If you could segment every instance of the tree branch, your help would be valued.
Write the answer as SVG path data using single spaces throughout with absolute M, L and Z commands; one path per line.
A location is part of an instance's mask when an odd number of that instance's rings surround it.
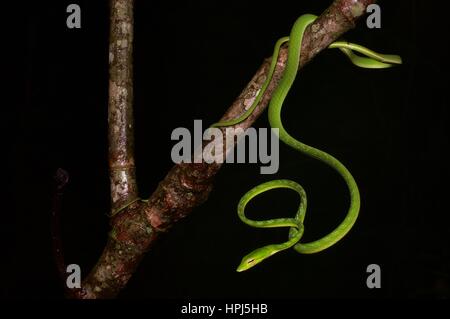
M 112 212 L 123 206 L 138 196 L 135 172 L 134 151 L 133 91 L 133 65 L 132 61 L 133 43 L 133 10 L 134 0 L 110 0 L 110 35 L 109 58 L 109 105 L 108 109 L 109 145 L 109 161 L 111 196 L 111 208 Z
M 160 233 L 166 232 L 172 225 L 206 200 L 213 186 L 213 178 L 220 168 L 221 164 L 194 163 L 175 165 L 159 185 L 146 204 L 136 201 L 111 219 L 112 229 L 106 246 L 98 262 L 83 282 L 82 289 L 76 291 L 74 297 L 79 298 L 113 298 L 124 288 L 143 256 Z M 111 69 L 109 122 L 110 140 L 110 160 L 112 193 L 114 208 L 137 197 L 137 190 L 134 172 L 131 105 L 132 101 L 131 71 L 132 21 L 132 0 L 111 0 L 111 34 L 110 65 Z M 336 0 L 305 32 L 303 41 L 300 68 L 309 62 L 321 51 L 347 31 L 355 26 L 356 20 L 365 13 L 366 7 L 376 0 Z M 244 90 L 226 112 L 222 120 L 231 119 L 242 113 L 245 108 L 252 104 L 268 73 L 270 59 L 266 59 Z M 282 75 L 287 57 L 287 47 L 282 47 L 273 79 L 260 103 L 252 114 L 243 122 L 234 126 L 244 129 L 249 128 L 265 109 Z

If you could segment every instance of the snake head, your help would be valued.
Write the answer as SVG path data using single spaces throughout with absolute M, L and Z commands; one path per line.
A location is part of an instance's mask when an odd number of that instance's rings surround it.
M 250 269 L 261 262 L 267 258 L 279 251 L 275 249 L 274 250 L 273 245 L 269 245 L 257 249 L 255 250 L 243 257 L 241 262 L 235 271 L 240 272 Z

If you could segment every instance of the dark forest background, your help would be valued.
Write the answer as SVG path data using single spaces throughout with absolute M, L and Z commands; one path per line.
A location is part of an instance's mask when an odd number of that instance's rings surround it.
M 284 106 L 283 117 L 286 129 L 300 140 L 335 155 L 349 168 L 360 186 L 362 201 L 360 217 L 349 235 L 330 249 L 315 255 L 301 255 L 291 250 L 276 255 L 245 274 L 234 272 L 241 257 L 256 247 L 287 240 L 287 231 L 253 229 L 240 222 L 236 213 L 237 202 L 244 193 L 258 183 L 277 178 L 288 178 L 300 182 L 308 192 L 308 208 L 304 241 L 314 240 L 333 229 L 345 215 L 348 197 L 344 181 L 331 169 L 280 144 L 280 170 L 275 176 L 259 175 L 259 164 L 225 164 L 216 178 L 215 187 L 208 201 L 161 238 L 145 258 L 120 298 L 325 298 L 360 297 L 364 298 L 411 297 L 446 298 L 450 296 L 448 169 L 448 75 L 445 60 L 448 54 L 447 12 L 422 1 L 379 1 L 382 11 L 382 29 L 368 29 L 363 19 L 345 38 L 380 52 L 402 55 L 403 66 L 382 70 L 367 70 L 354 67 L 336 49 L 323 52 L 301 72 Z M 109 17 L 108 1 L 24 1 L 9 11 L 17 20 L 8 32 L 13 32 L 13 59 L 8 89 L 15 99 L 3 107 L 3 121 L 7 131 L 5 155 L 8 161 L 5 171 L 7 189 L 2 221 L 4 277 L 1 291 L 4 298 L 63 298 L 63 292 L 53 261 L 50 233 L 50 217 L 54 171 L 62 167 L 70 173 L 70 182 L 64 194 L 62 225 L 66 262 L 79 264 L 86 275 L 96 261 L 105 245 L 108 230 L 109 190 L 107 155 L 108 34 Z M 177 127 L 193 128 L 193 119 L 203 119 L 205 127 L 217 120 L 249 81 L 266 56 L 270 56 L 276 39 L 287 34 L 296 18 L 304 13 L 320 14 L 332 1 L 300 1 L 266 5 L 258 1 L 137 1 L 135 7 L 135 90 L 136 152 L 138 181 L 142 197 L 148 197 L 171 167 L 171 131 Z M 273 191 L 255 200 L 249 207 L 249 217 L 291 217 L 298 204 L 297 194 L 287 191 Z M 81 5 L 82 29 L 67 29 L 66 24 L 66 6 L 73 2 Z M 382 289 L 366 288 L 366 266 L 373 263 L 380 264 L 382 273 Z M 266 114 L 256 122 L 256 127 L 269 127 Z

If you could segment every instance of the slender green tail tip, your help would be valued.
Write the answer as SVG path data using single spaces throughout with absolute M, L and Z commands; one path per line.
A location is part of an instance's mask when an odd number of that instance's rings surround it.
M 396 64 L 400 65 L 403 62 L 401 56 L 397 55 L 384 55 L 387 63 Z

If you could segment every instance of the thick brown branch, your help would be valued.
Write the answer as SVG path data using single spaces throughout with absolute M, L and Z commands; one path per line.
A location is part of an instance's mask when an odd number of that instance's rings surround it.
M 175 222 L 184 217 L 194 208 L 206 200 L 212 188 L 213 178 L 220 168 L 220 164 L 180 164 L 173 167 L 152 195 L 146 204 L 136 202 L 114 217 L 109 240 L 100 259 L 83 283 L 83 287 L 77 294 L 77 298 L 114 298 L 126 284 L 143 256 L 160 233 L 168 230 Z M 345 32 L 354 27 L 356 21 L 365 11 L 367 6 L 376 0 L 336 0 L 305 32 L 302 48 L 301 67 Z M 267 75 L 269 64 L 269 59 L 264 62 L 248 85 L 227 111 L 222 119 L 229 119 L 237 116 L 252 103 Z M 287 49 L 282 48 L 273 80 L 260 103 L 251 116 L 245 121 L 237 125 L 244 129 L 250 127 L 266 107 L 283 72 L 287 56 Z M 124 173 L 130 167 L 134 167 L 131 154 L 132 141 L 127 131 L 119 134 L 121 138 L 114 142 L 113 155 L 114 163 L 118 163 Z M 116 67 L 125 73 L 131 72 L 127 65 Z M 112 33 L 120 32 L 114 24 L 118 21 L 113 17 Z M 125 5 L 126 0 L 112 0 L 113 4 Z M 125 113 L 120 113 L 122 120 L 132 113 L 127 109 Z M 115 121 L 110 121 L 110 132 L 114 132 Z M 127 93 L 131 92 L 131 87 L 121 85 Z M 127 102 L 122 101 L 123 105 L 129 105 L 129 95 L 125 94 Z M 133 174 L 127 181 L 134 181 L 134 169 Z M 114 75 L 120 78 L 127 75 Z M 112 34 L 111 39 L 118 39 Z M 119 115 L 111 116 L 110 112 L 110 117 L 115 118 Z M 132 21 L 130 16 L 126 21 Z M 129 60 L 122 60 L 122 64 Z M 113 90 L 120 90 L 113 86 Z M 131 193 L 128 188 L 126 194 Z
M 109 59 L 109 105 L 108 109 L 109 145 L 109 159 L 111 194 L 111 210 L 115 210 L 137 197 L 137 189 L 135 173 L 134 152 L 134 126 L 132 105 L 133 101 L 133 66 L 132 62 L 133 42 L 133 0 L 110 0 L 110 36 Z

